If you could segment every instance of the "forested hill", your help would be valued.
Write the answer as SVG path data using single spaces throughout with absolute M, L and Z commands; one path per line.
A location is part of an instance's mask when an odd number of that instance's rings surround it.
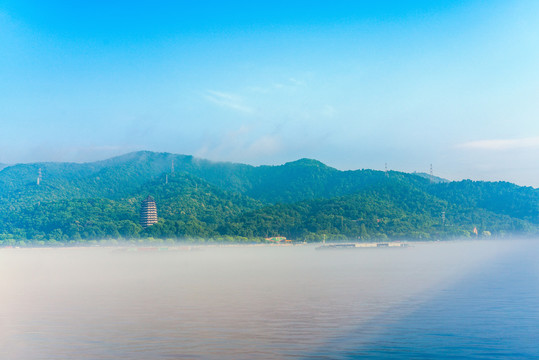
M 528 234 L 535 233 L 539 225 L 539 190 L 503 182 L 445 181 L 420 174 L 368 170 L 340 171 L 315 160 L 303 159 L 278 166 L 255 166 L 198 159 L 191 156 L 149 152 L 136 152 L 107 160 L 90 163 L 44 163 L 22 164 L 5 167 L 0 172 L 0 240 L 5 245 L 22 241 L 39 243 L 104 239 L 168 238 L 258 239 L 271 236 L 286 236 L 292 239 L 314 241 L 324 237 L 337 239 L 402 238 L 437 238 L 451 236 L 475 236 L 472 229 L 477 228 L 479 236 L 502 236 L 509 233 Z M 137 224 L 141 200 L 149 194 L 156 199 L 160 222 L 144 230 Z

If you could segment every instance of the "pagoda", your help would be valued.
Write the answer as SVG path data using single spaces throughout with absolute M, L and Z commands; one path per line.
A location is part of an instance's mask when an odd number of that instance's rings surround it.
M 158 222 L 157 216 L 157 212 L 155 200 L 149 195 L 141 204 L 140 219 L 140 225 L 145 228 L 154 224 Z

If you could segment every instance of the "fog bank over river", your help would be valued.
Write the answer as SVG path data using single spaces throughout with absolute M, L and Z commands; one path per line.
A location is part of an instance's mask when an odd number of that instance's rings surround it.
M 377 325 L 396 322 L 416 311 L 451 287 L 503 258 L 519 252 L 537 251 L 538 246 L 528 241 L 457 241 L 449 242 L 415 243 L 408 248 L 352 249 L 318 251 L 312 246 L 201 247 L 200 251 L 118 252 L 110 248 L 0 249 L 0 281 L 2 288 L 0 323 L 0 354 L 9 359 L 159 359 L 199 358 L 206 359 L 299 358 L 313 356 L 360 329 L 373 337 L 385 329 Z

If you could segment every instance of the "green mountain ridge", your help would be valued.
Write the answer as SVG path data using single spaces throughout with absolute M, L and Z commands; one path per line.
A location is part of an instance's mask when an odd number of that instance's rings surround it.
M 141 151 L 93 163 L 39 163 L 8 166 L 0 171 L 0 240 L 7 245 L 19 240 L 46 242 L 93 239 L 124 238 L 240 238 L 256 239 L 280 235 L 299 240 L 314 241 L 327 237 L 339 239 L 400 238 L 438 238 L 476 235 L 471 231 L 476 227 L 479 234 L 502 236 L 506 234 L 534 234 L 539 227 L 539 193 L 537 189 L 501 182 L 462 181 L 456 182 L 432 181 L 421 174 L 367 170 L 340 171 L 313 159 L 303 159 L 276 166 L 258 166 L 205 160 L 186 155 Z M 143 230 L 138 223 L 139 204 L 146 195 L 152 195 L 158 203 L 159 223 Z M 42 176 L 39 186 L 36 179 L 40 168 Z
M 414 175 L 422 177 L 429 180 L 429 182 L 440 183 L 446 183 L 450 182 L 450 180 L 436 176 L 427 173 L 421 172 L 413 172 Z

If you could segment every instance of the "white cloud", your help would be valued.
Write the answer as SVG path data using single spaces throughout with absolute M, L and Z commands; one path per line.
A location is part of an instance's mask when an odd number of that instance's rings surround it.
M 305 85 L 305 82 L 301 80 L 299 80 L 295 78 L 289 78 L 289 81 L 292 85 L 301 86 Z
M 271 93 L 286 93 L 290 91 L 294 91 L 302 87 L 306 87 L 306 83 L 304 81 L 293 78 L 289 78 L 284 81 L 278 82 L 274 82 L 270 84 L 263 86 L 251 86 L 246 89 L 254 93 L 268 94 Z
M 57 162 L 91 162 L 105 159 L 141 149 L 136 147 L 130 146 L 102 145 L 83 145 L 77 146 L 66 144 L 53 144 L 49 142 L 43 142 L 17 151 L 17 158 L 12 160 L 10 159 L 0 159 L 0 162 L 16 163 L 19 162 L 23 163 L 44 162 L 50 161 Z
M 204 97 L 209 101 L 217 105 L 234 110 L 245 113 L 253 113 L 254 111 L 252 108 L 244 104 L 244 99 L 240 96 L 235 94 L 212 90 L 208 90 Z
M 323 107 L 322 114 L 327 117 L 332 118 L 336 115 L 337 111 L 336 110 L 333 106 L 327 104 Z
M 505 150 L 520 149 L 535 148 L 539 148 L 539 137 L 527 137 L 529 138 L 511 139 L 500 139 L 480 140 L 463 143 L 457 145 L 458 148 L 468 149 L 483 150 L 491 150 L 496 151 Z
M 202 147 L 197 150 L 195 154 L 198 157 L 207 158 L 215 160 L 238 161 L 242 162 L 255 160 L 257 161 L 266 157 L 270 157 L 283 151 L 284 145 L 282 140 L 279 134 L 256 134 L 252 132 L 255 130 L 244 125 L 239 128 L 228 132 L 217 137 L 208 138 Z
M 281 139 L 275 135 L 266 135 L 254 140 L 249 146 L 247 153 L 252 155 L 256 157 L 261 156 L 272 155 L 282 150 L 283 146 Z

